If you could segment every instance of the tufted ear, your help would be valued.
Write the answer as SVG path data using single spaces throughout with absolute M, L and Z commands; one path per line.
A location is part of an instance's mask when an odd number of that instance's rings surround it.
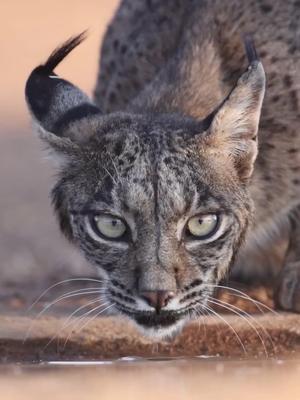
M 223 103 L 215 113 L 211 123 L 207 137 L 207 142 L 215 152 L 220 153 L 220 156 L 224 155 L 232 159 L 241 180 L 246 180 L 251 176 L 258 149 L 257 142 L 257 137 L 258 127 L 265 88 L 265 75 L 263 67 L 257 56 L 252 40 L 248 37 L 245 42 L 247 55 L 249 60 L 249 66 L 247 70 L 239 79 L 235 87 Z
M 61 46 L 55 49 L 48 59 L 45 64 L 39 66 L 32 71 L 27 81 L 25 89 L 25 94 L 28 107 L 38 128 L 38 132 L 40 136 L 52 149 L 56 153 L 61 153 L 66 155 L 71 149 L 74 138 L 69 136 L 68 127 L 73 123 L 87 117 L 97 114 L 101 114 L 99 108 L 94 105 L 87 95 L 71 83 L 61 78 L 53 72 L 56 66 L 76 47 L 85 39 L 85 32 L 68 40 Z M 84 132 L 79 133 L 84 135 Z

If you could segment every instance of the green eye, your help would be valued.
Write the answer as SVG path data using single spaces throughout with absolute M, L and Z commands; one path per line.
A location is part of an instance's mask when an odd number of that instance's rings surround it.
M 186 231 L 188 235 L 196 239 L 202 240 L 208 238 L 214 234 L 218 230 L 219 220 L 217 214 L 207 214 L 205 215 L 201 215 L 195 216 L 189 219 L 187 223 Z
M 126 224 L 118 217 L 112 215 L 106 214 L 92 216 L 92 226 L 96 234 L 105 238 L 110 239 L 119 239 L 124 236 L 127 230 Z

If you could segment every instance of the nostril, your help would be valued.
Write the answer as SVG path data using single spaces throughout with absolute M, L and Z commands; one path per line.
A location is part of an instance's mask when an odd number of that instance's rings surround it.
M 173 297 L 174 299 L 175 293 L 172 291 L 145 291 L 141 292 L 141 297 L 145 299 L 149 305 L 156 309 L 158 313 L 162 308 L 166 306 Z
M 154 307 L 155 309 L 158 300 L 157 297 L 157 292 L 147 291 L 145 291 L 141 293 L 141 296 L 149 305 Z
M 159 299 L 159 303 L 160 301 L 162 307 L 165 307 L 169 302 L 173 297 L 174 299 L 175 293 L 170 291 L 165 291 L 167 292 L 158 292 Z

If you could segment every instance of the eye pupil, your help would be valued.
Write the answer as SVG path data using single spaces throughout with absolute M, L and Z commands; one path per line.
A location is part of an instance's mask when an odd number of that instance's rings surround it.
M 113 240 L 120 240 L 125 235 L 127 231 L 127 227 L 125 222 L 120 218 L 104 213 L 94 216 L 90 220 L 90 224 L 97 235 L 106 239 Z
M 215 214 L 208 214 L 206 215 L 196 216 L 189 219 L 187 223 L 187 229 L 186 231 L 188 235 L 191 238 L 202 240 L 206 239 L 210 237 L 217 231 L 218 225 L 218 216 Z

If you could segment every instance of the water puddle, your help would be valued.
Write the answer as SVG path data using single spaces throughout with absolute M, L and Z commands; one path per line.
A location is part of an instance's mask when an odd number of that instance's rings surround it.
M 220 357 L 216 356 L 198 355 L 200 356 L 190 357 L 189 358 L 183 357 L 150 357 L 146 358 L 140 357 L 123 357 L 113 360 L 100 360 L 76 361 L 72 360 L 68 361 L 61 361 L 61 360 L 45 362 L 40 363 L 40 365 L 49 366 L 66 366 L 70 367 L 74 366 L 78 367 L 93 366 L 104 366 L 118 364 L 129 364 L 158 362 L 163 363 L 167 362 L 171 363 L 178 362 L 189 362 L 192 360 L 205 360 L 216 361 Z
M 0 376 L 1 398 L 12 400 L 18 399 L 43 400 L 53 399 L 74 400 L 81 400 L 87 398 L 91 400 L 122 400 L 146 400 L 150 399 L 161 400 L 217 400 L 221 398 L 233 400 L 283 400 L 295 400 L 299 398 L 300 392 L 300 358 L 296 359 L 245 360 L 235 359 L 229 359 L 221 357 L 200 355 L 196 357 L 160 357 L 148 358 L 128 356 L 109 360 L 55 360 L 33 364 L 6 365 L 0 368 Z

